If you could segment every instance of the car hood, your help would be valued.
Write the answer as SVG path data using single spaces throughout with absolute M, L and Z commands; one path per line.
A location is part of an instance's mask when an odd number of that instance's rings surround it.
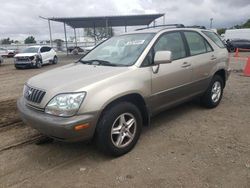
M 92 84 L 99 82 L 117 75 L 127 71 L 130 69 L 127 67 L 120 67 L 102 66 L 86 65 L 79 63 L 74 63 L 64 66 L 60 67 L 44 73 L 38 75 L 31 78 L 27 83 L 29 86 L 38 88 L 44 90 L 48 93 L 55 94 L 61 93 L 70 92 L 82 91 L 83 88 Z
M 29 57 L 37 55 L 37 53 L 19 53 L 14 56 L 16 57 Z

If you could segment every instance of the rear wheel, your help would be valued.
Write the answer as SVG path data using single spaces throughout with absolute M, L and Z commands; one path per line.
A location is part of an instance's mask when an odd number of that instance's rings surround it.
M 230 52 L 236 52 L 236 48 L 232 47 L 230 47 Z
M 134 147 L 138 140 L 141 132 L 142 123 L 142 119 L 141 114 L 137 107 L 134 104 L 126 102 L 122 102 L 112 106 L 104 113 L 99 122 L 97 126 L 96 135 L 97 144 L 100 149 L 104 152 L 111 155 L 116 156 L 120 156 L 130 151 Z
M 218 75 L 215 75 L 212 80 L 207 90 L 203 96 L 201 97 L 201 101 L 202 105 L 208 108 L 214 108 L 219 105 L 220 102 L 222 98 L 223 94 L 224 83 L 222 77 Z

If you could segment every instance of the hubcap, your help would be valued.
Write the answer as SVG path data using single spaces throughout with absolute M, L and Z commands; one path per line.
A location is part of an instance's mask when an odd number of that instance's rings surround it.
M 137 125 L 135 117 L 132 114 L 128 113 L 123 113 L 115 120 L 112 126 L 111 133 L 111 138 L 112 142 L 116 147 L 121 148 L 125 147 L 131 143 L 135 136 L 136 130 Z
M 213 102 L 215 103 L 219 101 L 221 94 L 221 88 L 222 90 L 221 83 L 218 81 L 217 81 L 213 84 L 212 89 L 212 93 L 211 97 Z

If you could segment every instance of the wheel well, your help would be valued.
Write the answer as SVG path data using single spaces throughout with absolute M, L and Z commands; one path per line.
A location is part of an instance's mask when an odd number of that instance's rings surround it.
M 223 87 L 225 87 L 226 83 L 226 74 L 225 70 L 221 69 L 222 70 L 218 70 L 215 74 L 215 75 L 219 75 L 223 80 Z
M 133 93 L 135 94 L 129 94 L 121 97 L 117 99 L 116 99 L 107 105 L 102 112 L 100 118 L 104 112 L 109 108 L 114 105 L 120 102 L 124 101 L 132 103 L 137 106 L 141 113 L 143 120 L 143 125 L 148 126 L 150 122 L 150 119 L 149 114 L 147 109 L 146 104 L 142 96 L 139 94 Z

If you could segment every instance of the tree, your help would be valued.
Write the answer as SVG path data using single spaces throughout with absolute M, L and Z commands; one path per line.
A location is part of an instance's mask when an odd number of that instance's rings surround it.
M 217 33 L 220 35 L 225 33 L 226 28 L 219 28 L 218 30 L 217 28 Z
M 250 28 L 250 19 L 248 19 L 242 26 L 242 28 Z
M 1 40 L 1 44 L 10 44 L 14 42 L 13 40 L 10 40 L 10 38 L 6 38 Z
M 104 27 L 99 27 L 95 29 L 95 33 L 93 28 L 87 28 L 85 31 L 87 36 L 89 36 L 95 38 L 96 41 L 99 41 L 105 38 L 108 38 L 113 36 L 114 35 L 113 28 L 108 27 L 110 28 L 108 28 L 108 32 L 106 32 L 106 28 Z
M 25 41 L 25 44 L 29 44 L 36 43 L 36 41 L 34 37 L 33 36 L 29 36 L 25 39 L 24 43 Z

